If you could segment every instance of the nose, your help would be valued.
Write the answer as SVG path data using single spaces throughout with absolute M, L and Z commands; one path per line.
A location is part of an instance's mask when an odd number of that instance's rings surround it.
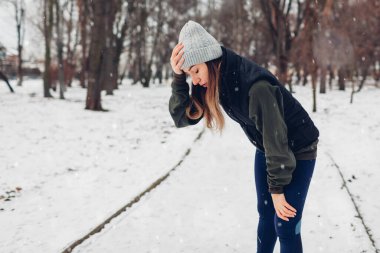
M 194 77 L 193 76 L 192 81 L 194 85 L 198 85 L 200 81 L 200 79 L 196 77 Z

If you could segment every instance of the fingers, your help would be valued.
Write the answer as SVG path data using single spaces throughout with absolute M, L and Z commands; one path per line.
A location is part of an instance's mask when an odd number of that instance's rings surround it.
M 285 198 L 284 194 L 272 194 L 272 197 L 274 205 L 275 210 L 278 217 L 286 221 L 289 221 L 288 217 L 295 217 L 297 210 L 288 203 Z
M 286 202 L 284 205 L 285 207 L 289 209 L 295 213 L 298 211 L 288 203 Z
M 283 215 L 278 211 L 276 211 L 277 216 L 282 219 L 286 221 L 289 221 L 289 219 Z
M 291 211 L 285 207 L 281 210 L 280 210 L 282 214 L 283 215 L 287 217 L 293 217 L 297 214 L 295 212 Z
M 181 69 L 182 64 L 183 64 L 185 59 L 182 56 L 182 54 L 179 54 L 178 57 L 177 57 L 173 60 L 171 62 L 172 67 L 175 73 L 180 74 L 184 72 Z M 178 58 L 181 57 L 180 59 Z
M 293 218 L 295 215 L 290 214 L 286 209 L 282 210 L 278 209 L 280 210 L 276 210 L 276 213 L 278 217 L 286 221 L 289 221 L 288 217 Z
M 182 64 L 183 64 L 185 59 L 182 57 L 178 62 L 176 66 L 176 68 L 181 69 Z
M 284 220 L 289 221 L 288 217 L 292 218 L 296 216 L 296 210 L 296 209 L 291 206 L 287 203 L 283 203 L 281 206 L 276 208 L 276 212 L 278 217 Z M 287 209 L 290 208 L 292 209 Z M 295 211 L 293 211 L 294 209 Z
M 181 44 L 177 44 L 173 49 L 172 51 L 171 58 L 172 58 L 176 55 L 178 51 L 177 50 L 180 45 Z
M 180 59 L 184 53 L 184 51 L 182 51 L 178 53 L 173 59 L 174 63 L 176 64 Z
M 182 43 L 178 43 L 174 48 L 172 53 L 171 60 L 171 64 L 174 72 L 178 74 L 184 73 L 183 72 L 181 69 L 182 64 L 184 63 L 184 59 L 183 57 L 184 51 L 182 50 L 184 46 Z M 183 51 L 180 51 L 181 50 Z
M 178 53 L 184 46 L 182 43 L 178 43 L 174 48 L 172 52 L 171 58 L 172 57 L 173 59 L 175 55 L 176 56 Z

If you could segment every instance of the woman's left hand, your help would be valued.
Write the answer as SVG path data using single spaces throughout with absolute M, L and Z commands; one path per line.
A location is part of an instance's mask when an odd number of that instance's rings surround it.
M 271 194 L 275 210 L 278 217 L 286 221 L 288 221 L 290 220 L 286 217 L 295 217 L 296 213 L 296 209 L 293 207 L 287 202 L 283 193 L 281 194 L 275 194 L 273 193 Z

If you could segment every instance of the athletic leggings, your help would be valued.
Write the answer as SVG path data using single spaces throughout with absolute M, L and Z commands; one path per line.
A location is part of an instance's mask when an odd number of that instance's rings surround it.
M 291 182 L 284 187 L 284 194 L 287 202 L 297 210 L 295 217 L 288 217 L 289 221 L 285 221 L 278 217 L 275 211 L 272 200 L 271 195 L 268 190 L 265 153 L 256 148 L 255 163 L 255 178 L 259 218 L 257 233 L 257 253 L 273 253 L 277 237 L 279 237 L 281 253 L 302 253 L 301 231 L 301 222 L 302 214 L 309 186 L 313 173 L 316 160 L 296 160 L 296 168 L 293 173 Z

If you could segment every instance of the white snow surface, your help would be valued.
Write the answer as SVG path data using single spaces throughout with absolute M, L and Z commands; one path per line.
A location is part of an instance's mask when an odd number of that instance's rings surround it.
M 73 252 L 187 253 L 194 252 L 255 252 L 258 216 L 253 167 L 255 148 L 248 140 L 239 126 L 225 115 L 226 127 L 222 135 L 206 130 L 199 140 L 195 140 L 204 127 L 204 120 L 194 126 L 179 129 L 175 127 L 168 111 L 168 102 L 171 92 L 169 83 L 146 88 L 126 82 L 113 96 L 102 95 L 102 105 L 109 112 L 96 112 L 84 110 L 86 91 L 76 84 L 65 93 L 66 100 L 42 98 L 42 80 L 25 80 L 23 88 L 11 81 L 16 93 L 11 95 L 4 83 L 0 82 L 0 206 L 0 253 L 45 252 L 61 252 L 72 243 L 85 235 L 147 188 L 156 180 L 167 173 L 183 158 L 183 162 L 159 185 L 107 225 L 101 232 L 94 235 L 75 248 Z M 380 88 L 366 87 L 356 95 L 353 104 L 349 104 L 350 93 L 334 90 L 318 95 L 318 112 L 311 113 L 311 87 L 294 86 L 294 95 L 309 113 L 321 133 L 317 160 L 303 214 L 302 233 L 304 252 L 376 252 L 359 215 L 359 211 L 378 249 L 380 245 L 379 201 L 380 161 Z M 333 162 L 337 164 L 358 207 L 357 211 Z M 279 240 L 274 251 L 279 253 Z

